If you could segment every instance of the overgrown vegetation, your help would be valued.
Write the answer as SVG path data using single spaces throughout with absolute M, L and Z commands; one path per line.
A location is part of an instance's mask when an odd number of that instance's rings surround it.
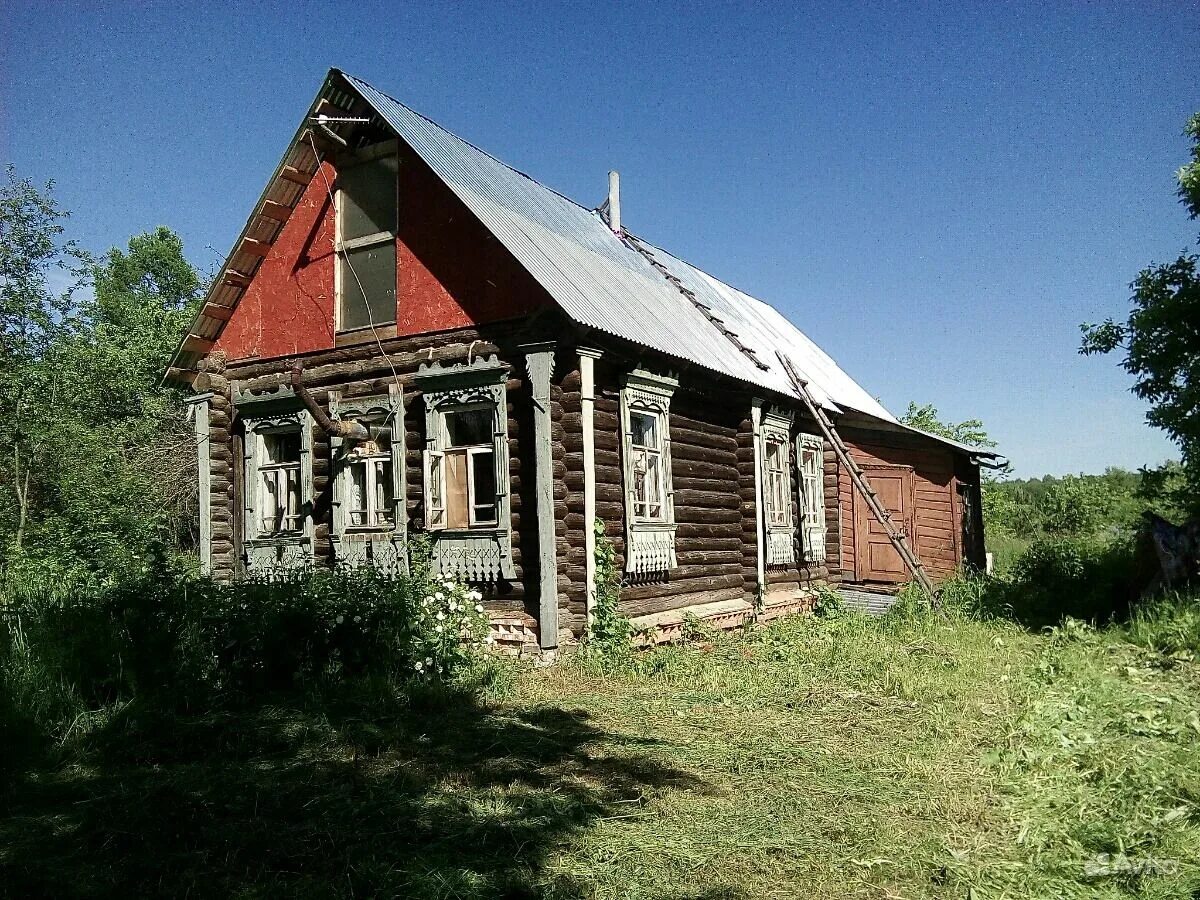
M 473 663 L 472 653 L 486 638 L 486 617 L 477 592 L 455 581 L 434 579 L 419 553 L 410 576 L 389 579 L 370 570 L 320 570 L 222 583 L 177 572 L 161 562 L 149 563 L 141 573 L 119 580 L 6 577 L 0 595 L 0 746 L 7 747 L 0 770 L 54 760 L 82 723 L 101 724 L 131 704 L 163 714 L 191 714 L 211 708 L 239 709 L 277 696 L 299 696 L 373 681 L 400 692 L 414 681 L 443 681 Z
M 1040 634 L 1005 620 L 966 615 L 964 603 L 950 603 L 948 619 L 903 604 L 881 621 L 849 613 L 787 619 L 748 634 L 707 634 L 700 644 L 661 647 L 597 667 L 585 656 L 545 670 L 494 661 L 488 679 L 462 668 L 430 701 L 359 679 L 321 690 L 273 692 L 252 703 L 163 710 L 132 702 L 72 724 L 53 763 L 11 782 L 0 824 L 0 882 L 15 895 L 106 896 L 118 893 L 220 896 L 599 897 L 1182 897 L 1200 890 L 1200 726 L 1193 701 L 1200 693 L 1200 621 L 1195 600 L 1176 599 L 1141 609 L 1129 624 L 1097 629 L 1072 622 Z
M 98 260 L 64 236 L 67 213 L 54 202 L 51 185 L 37 188 L 10 168 L 0 191 L 0 552 L 0 568 L 67 575 L 135 570 L 147 553 L 192 550 L 196 507 L 194 438 L 182 411 L 182 391 L 159 384 L 163 369 L 201 295 L 201 278 L 184 258 L 180 239 L 164 227 L 132 238 L 126 251 L 113 249 Z
M 605 526 L 602 520 L 596 519 L 593 526 L 595 535 L 595 599 L 586 639 L 586 647 L 591 656 L 603 659 L 622 659 L 628 657 L 632 651 L 631 639 L 633 626 L 619 611 L 621 575 L 616 565 L 615 547 L 605 533 Z

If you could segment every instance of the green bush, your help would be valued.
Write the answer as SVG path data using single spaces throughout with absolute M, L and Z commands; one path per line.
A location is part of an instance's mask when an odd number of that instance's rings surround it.
M 1031 625 L 1054 625 L 1066 617 L 1099 623 L 1107 622 L 1128 612 L 1130 576 L 1133 570 L 1133 548 L 1129 542 L 1078 538 L 1046 538 L 1034 541 L 1013 565 L 1003 600 L 1017 619 Z
M 30 748 L 63 740 L 78 717 L 136 698 L 162 709 L 203 708 L 216 702 L 240 703 L 274 692 L 318 689 L 361 677 L 399 682 L 441 680 L 462 667 L 485 638 L 486 618 L 479 594 L 459 582 L 435 579 L 418 560 L 412 574 L 391 579 L 372 570 L 319 570 L 278 577 L 248 579 L 225 584 L 176 572 L 159 563 L 116 583 L 9 579 L 0 589 L 0 736 Z

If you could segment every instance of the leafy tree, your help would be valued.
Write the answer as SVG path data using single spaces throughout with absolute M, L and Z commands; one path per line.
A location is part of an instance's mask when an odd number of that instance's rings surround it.
M 69 216 L 52 197 L 52 182 L 39 191 L 29 180 L 18 177 L 13 166 L 6 169 L 7 183 L 0 187 L 0 481 L 12 486 L 0 506 L 0 526 L 11 528 L 12 542 L 19 549 L 23 544 L 33 506 L 43 486 L 45 472 L 54 465 L 52 424 L 40 417 L 65 401 L 71 386 L 50 361 L 53 346 L 75 327 L 78 290 L 85 280 L 90 259 L 74 242 L 63 240 L 63 221 Z
M 1109 319 L 1098 325 L 1084 324 L 1080 352 L 1085 355 L 1124 352 L 1121 366 L 1134 377 L 1133 393 L 1151 404 L 1146 421 L 1164 431 L 1180 445 L 1191 505 L 1197 506 L 1200 493 L 1200 255 L 1186 252 L 1172 262 L 1154 265 L 1142 270 L 1132 284 L 1132 310 L 1124 323 Z M 1192 140 L 1191 161 L 1178 172 L 1179 196 L 1192 219 L 1200 218 L 1200 112 L 1191 117 L 1184 131 Z
M 0 534 L 0 556 L 7 560 L 32 556 L 44 567 L 121 568 L 133 563 L 153 545 L 181 546 L 188 542 L 194 510 L 194 438 L 184 416 L 181 391 L 159 385 L 161 369 L 201 294 L 200 278 L 183 256 L 180 239 L 165 227 L 132 238 L 126 250 L 113 249 L 97 262 L 62 237 L 65 214 L 50 196 L 50 186 L 41 192 L 9 170 L 9 183 L 0 193 L 0 335 L 4 342 L 0 366 Z M 66 277 L 67 288 L 56 292 L 52 285 Z
M 1053 534 L 1090 535 L 1098 530 L 1111 506 L 1111 496 L 1097 478 L 1066 476 L 1049 487 L 1038 503 L 1041 527 L 1047 532 Z
M 991 448 L 996 446 L 996 442 L 992 440 L 984 429 L 982 421 L 978 419 L 971 419 L 955 424 L 943 422 L 939 417 L 937 409 L 931 404 L 921 405 L 911 401 L 907 410 L 900 418 L 901 422 L 911 427 L 974 447 Z

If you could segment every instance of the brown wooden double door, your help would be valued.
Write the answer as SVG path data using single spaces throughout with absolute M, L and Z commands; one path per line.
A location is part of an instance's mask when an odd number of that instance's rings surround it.
M 894 583 L 907 581 L 912 577 L 883 526 L 872 513 L 867 504 L 856 492 L 854 498 L 855 580 Z M 866 464 L 861 466 L 867 480 L 876 493 L 879 502 L 889 511 L 894 525 L 905 533 L 911 547 L 916 548 L 914 471 L 912 467 L 899 465 L 874 465 Z

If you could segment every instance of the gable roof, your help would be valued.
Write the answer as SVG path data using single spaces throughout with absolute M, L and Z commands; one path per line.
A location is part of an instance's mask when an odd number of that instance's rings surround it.
M 534 277 L 571 318 L 581 324 L 790 397 L 794 392 L 774 353 L 777 348 L 790 356 L 818 402 L 835 409 L 841 404 L 888 421 L 896 420 L 796 327 L 774 309 L 662 251 L 644 244 L 664 267 L 725 323 L 768 367 L 764 370 L 715 328 L 712 320 L 638 250 L 639 241 L 615 235 L 598 212 L 580 205 L 505 164 L 361 80 L 347 75 L 346 79 L 434 171 Z
M 635 236 L 614 234 L 598 211 L 586 208 L 512 168 L 363 81 L 333 69 L 312 109 L 315 114 L 331 96 L 345 104 L 344 84 L 368 106 L 354 110 L 386 126 L 410 146 L 575 322 L 788 397 L 795 393 L 775 353 L 789 357 L 819 404 L 837 412 L 841 406 L 898 426 L 897 420 L 779 311 Z M 203 347 L 216 339 L 228 318 L 205 320 L 203 310 L 175 356 L 173 367 L 193 366 Z M 272 183 L 276 185 L 283 169 L 295 170 L 306 151 L 301 138 L 308 136 L 303 123 Z M 253 214 L 230 261 L 256 224 Z M 205 310 L 215 305 L 211 291 Z M 219 277 L 213 288 L 229 285 Z M 269 205 L 272 185 L 263 196 Z

